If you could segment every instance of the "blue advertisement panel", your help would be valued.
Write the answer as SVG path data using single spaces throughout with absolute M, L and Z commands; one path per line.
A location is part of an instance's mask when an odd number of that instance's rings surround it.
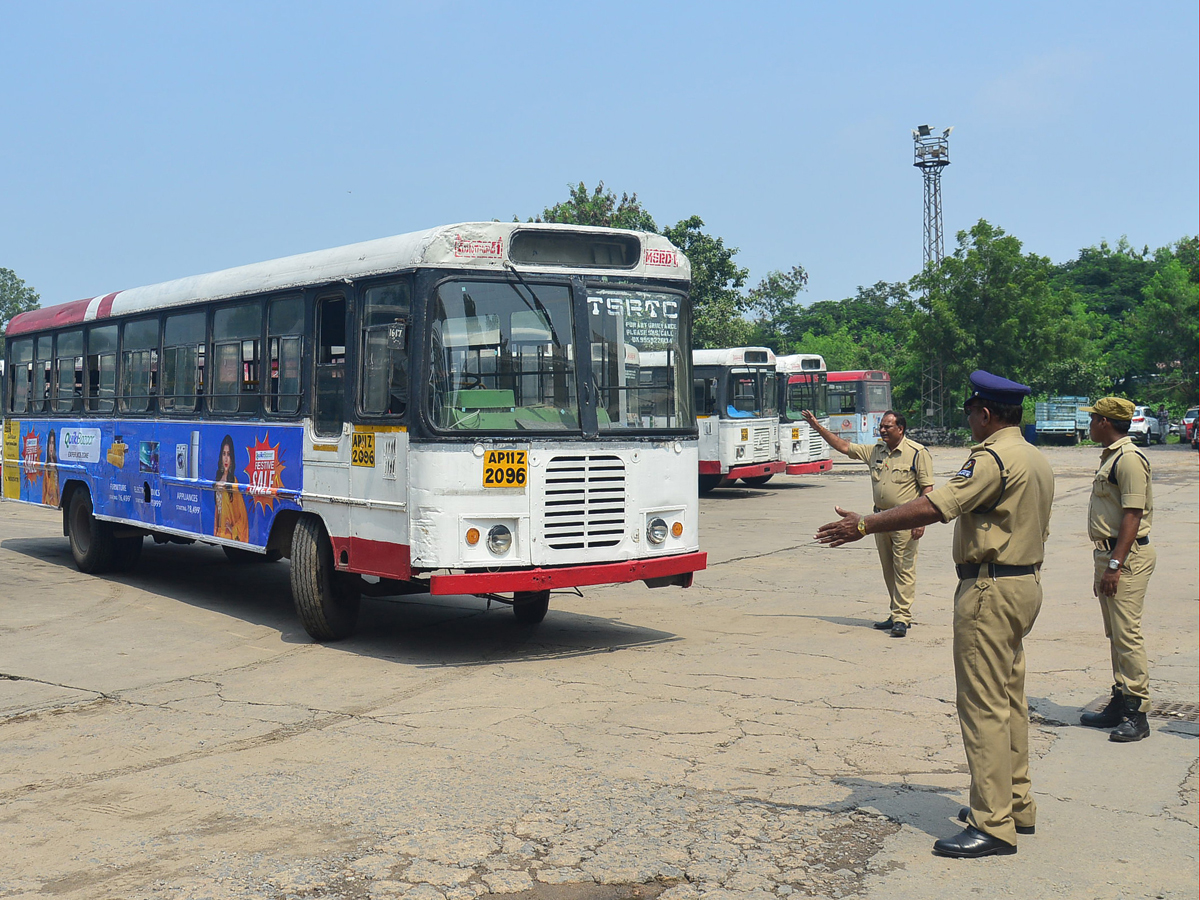
M 76 477 L 88 484 L 96 514 L 145 525 L 264 547 L 275 515 L 282 509 L 300 509 L 302 426 L 256 423 L 158 422 L 150 420 L 99 420 L 69 421 L 26 420 L 10 423 L 20 461 L 20 480 L 17 500 L 59 506 L 63 482 Z

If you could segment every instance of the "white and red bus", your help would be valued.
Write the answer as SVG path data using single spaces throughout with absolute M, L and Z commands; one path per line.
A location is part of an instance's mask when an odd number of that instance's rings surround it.
M 832 471 L 831 450 L 818 432 L 810 427 L 801 414 L 803 410 L 810 410 L 824 427 L 829 428 L 829 418 L 827 408 L 827 375 L 825 362 L 822 356 L 814 354 L 795 354 L 776 357 L 776 365 L 780 399 L 779 406 L 779 434 L 780 454 L 785 464 L 785 473 L 791 475 L 819 474 Z
M 884 412 L 891 408 L 891 389 L 889 372 L 874 370 L 827 372 L 827 389 L 829 420 L 828 430 L 848 441 L 855 443 L 872 443 L 878 440 L 878 426 Z
M 786 468 L 779 455 L 778 430 L 778 389 L 773 350 L 761 347 L 693 350 L 694 401 L 699 431 L 699 490 L 705 492 L 740 479 L 749 486 L 760 487 Z
M 303 625 L 316 640 L 336 640 L 354 631 L 360 597 L 418 593 L 486 596 L 511 604 L 519 622 L 536 623 L 546 614 L 551 589 L 620 582 L 687 586 L 706 560 L 698 545 L 697 434 L 691 387 L 689 262 L 661 235 L 575 226 L 480 223 L 448 226 L 112 293 L 20 314 L 7 327 L 3 497 L 60 509 L 76 565 L 89 573 L 134 566 L 145 541 L 220 544 L 232 561 L 289 557 L 293 598 Z M 636 374 L 643 351 L 663 359 L 660 382 L 643 391 Z

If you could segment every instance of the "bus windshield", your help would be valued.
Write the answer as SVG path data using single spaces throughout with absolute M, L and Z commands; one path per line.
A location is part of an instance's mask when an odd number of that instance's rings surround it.
M 439 285 L 431 327 L 430 388 L 428 396 L 430 417 L 435 427 L 461 431 L 576 431 L 581 430 L 572 340 L 573 318 L 569 287 L 559 284 L 453 281 Z
M 677 431 L 692 428 L 690 358 L 683 295 L 596 285 L 588 288 L 584 353 L 575 353 L 575 324 L 570 288 L 562 283 L 449 281 L 439 285 L 431 325 L 430 418 L 437 428 L 456 431 L 583 431 L 576 377 L 593 387 L 598 431 Z M 584 358 L 582 373 L 576 361 Z
M 788 421 L 798 421 L 802 419 L 801 411 L 809 410 L 818 418 L 828 417 L 827 386 L 824 374 L 802 375 L 790 375 L 784 399 L 784 413 Z
M 728 418 L 771 417 L 777 415 L 777 385 L 774 371 L 760 368 L 732 368 L 728 376 L 728 400 L 726 414 Z

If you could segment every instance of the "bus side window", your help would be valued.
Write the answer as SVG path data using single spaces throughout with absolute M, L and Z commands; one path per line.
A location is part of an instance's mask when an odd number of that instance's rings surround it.
M 213 317 L 213 369 L 209 399 L 210 412 L 238 415 L 251 415 L 259 412 L 259 371 L 262 322 L 261 304 L 256 301 L 215 310 Z
M 361 367 L 361 412 L 369 416 L 404 416 L 409 402 L 407 326 L 410 309 L 410 286 L 407 282 L 370 288 L 365 291 Z
M 163 328 L 162 385 L 160 408 L 165 412 L 176 414 L 193 413 L 197 411 L 201 383 L 200 379 L 206 333 L 205 313 L 201 312 L 167 315 Z
M 87 365 L 88 369 L 87 386 L 88 408 L 89 412 L 111 412 L 115 409 L 117 365 L 117 324 L 89 328 L 87 334 Z
M 321 435 L 340 435 L 343 428 L 344 412 L 346 350 L 346 300 L 342 295 L 319 298 L 317 305 L 316 317 L 317 335 L 317 349 L 315 362 L 316 376 L 316 402 L 313 416 L 314 430 Z
M 131 412 L 136 413 L 154 412 L 158 383 L 159 345 L 159 320 L 155 317 L 130 321 L 123 324 L 120 381 L 121 389 L 120 408 L 123 413 Z
M 53 354 L 52 350 L 53 340 L 52 336 L 46 335 L 37 338 L 35 348 L 35 357 L 33 377 L 33 385 L 31 391 L 31 410 L 41 412 L 49 412 L 51 395 L 52 381 Z
M 82 392 L 83 340 L 82 330 L 74 330 L 60 333 L 57 337 L 57 343 L 55 359 L 55 373 L 56 385 L 54 406 L 55 412 L 81 412 L 83 408 Z
M 11 410 L 15 415 L 29 411 L 29 400 L 33 353 L 33 339 L 29 338 L 11 342 L 10 347 L 10 386 L 9 393 L 12 403 Z
M 716 405 L 716 379 L 694 378 L 693 382 L 695 411 L 697 416 L 713 416 L 717 414 Z
M 301 389 L 301 370 L 305 312 L 303 300 L 300 296 L 274 300 L 270 303 L 268 313 L 268 353 L 269 377 L 266 403 L 268 412 L 284 415 L 295 415 L 300 411 Z

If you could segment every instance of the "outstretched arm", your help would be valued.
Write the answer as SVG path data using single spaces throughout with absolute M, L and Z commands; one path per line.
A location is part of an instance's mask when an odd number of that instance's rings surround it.
M 822 426 L 810 410 L 802 410 L 801 413 L 806 422 L 820 434 L 821 436 L 831 447 L 844 455 L 848 454 L 849 446 L 849 442 L 831 432 Z
M 942 521 L 941 512 L 923 495 L 901 506 L 866 516 L 834 506 L 836 511 L 843 519 L 822 525 L 815 536 L 817 542 L 837 547 L 858 540 L 867 534 L 910 529 Z M 861 518 L 865 524 L 864 531 L 860 532 L 858 526 Z

